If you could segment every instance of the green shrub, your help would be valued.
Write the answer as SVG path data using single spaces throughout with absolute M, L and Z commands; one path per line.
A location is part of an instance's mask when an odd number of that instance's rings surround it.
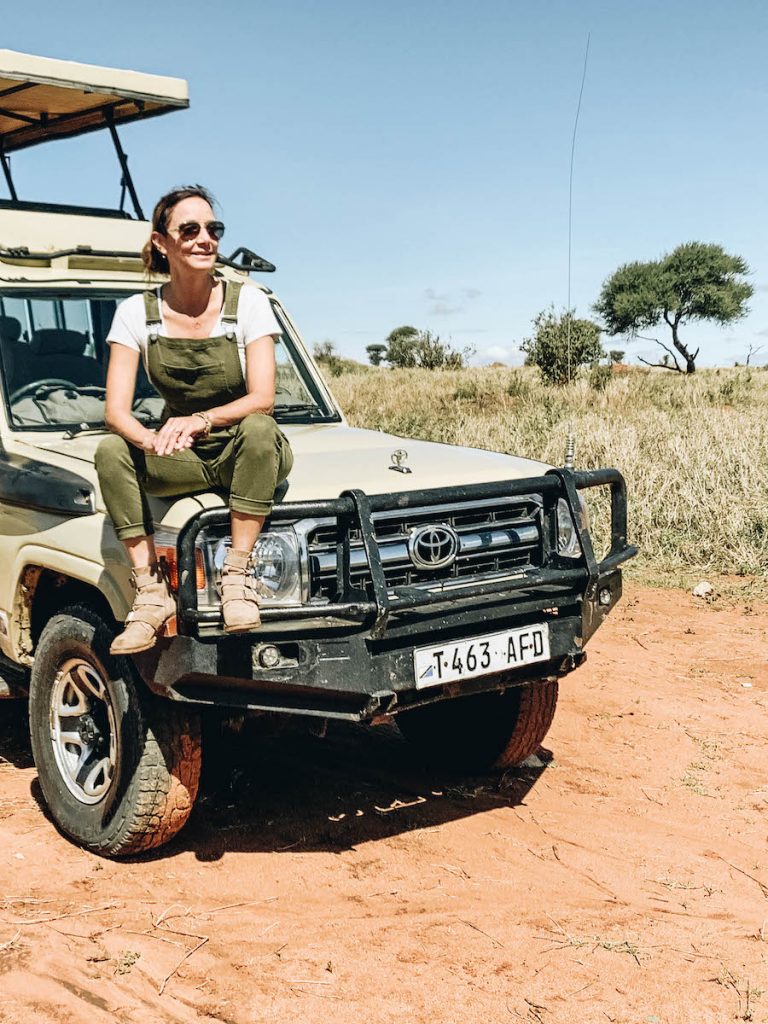
M 533 335 L 522 342 L 521 349 L 526 355 L 526 364 L 538 367 L 545 381 L 554 385 L 564 385 L 574 378 L 578 369 L 599 360 L 604 353 L 600 341 L 600 327 L 591 320 L 575 318 L 572 310 L 559 315 L 551 308 L 539 313 L 533 321 Z

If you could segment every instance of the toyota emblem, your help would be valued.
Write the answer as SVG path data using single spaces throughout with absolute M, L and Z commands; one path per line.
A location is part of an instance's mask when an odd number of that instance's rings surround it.
M 408 551 L 412 562 L 417 568 L 425 570 L 434 570 L 444 568 L 452 564 L 457 556 L 459 548 L 459 539 L 455 530 L 450 526 L 443 524 L 432 524 L 416 528 L 411 532 L 408 542 Z

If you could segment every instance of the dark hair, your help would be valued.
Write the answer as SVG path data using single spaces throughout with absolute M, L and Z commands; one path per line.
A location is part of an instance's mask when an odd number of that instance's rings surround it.
M 213 208 L 215 200 L 211 192 L 201 185 L 189 185 L 175 188 L 166 193 L 159 199 L 154 208 L 151 221 L 152 231 L 162 234 L 166 234 L 168 217 L 173 208 L 181 201 L 188 198 L 197 197 L 203 199 Z M 167 258 L 154 246 L 151 237 L 142 249 L 142 260 L 148 273 L 168 273 L 169 269 Z

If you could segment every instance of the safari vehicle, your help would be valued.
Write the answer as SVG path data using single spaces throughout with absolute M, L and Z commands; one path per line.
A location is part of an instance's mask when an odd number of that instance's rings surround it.
M 178 599 L 178 633 L 132 659 L 110 657 L 108 647 L 130 607 L 129 566 L 104 509 L 94 468 L 94 452 L 104 434 L 105 338 L 118 300 L 149 286 L 138 254 L 149 233 L 118 134 L 120 125 L 188 106 L 184 81 L 0 51 L 0 161 L 10 198 L 0 201 L 0 651 L 0 696 L 29 698 L 31 739 L 40 785 L 55 823 L 73 840 L 102 855 L 128 855 L 160 845 L 182 828 L 195 800 L 201 764 L 201 717 L 208 712 L 235 716 L 286 715 L 377 724 L 390 719 L 426 754 L 475 771 L 514 765 L 537 750 L 553 719 L 560 680 L 584 661 L 586 643 L 621 595 L 621 563 L 635 552 L 626 542 L 626 503 L 623 479 L 615 469 L 577 472 L 503 454 L 411 440 L 349 427 L 283 306 L 264 285 L 280 324 L 276 418 L 290 439 L 296 464 L 253 555 L 253 570 L 266 593 L 262 627 L 251 635 L 225 636 L 215 581 L 229 542 L 226 495 L 210 492 L 152 502 L 159 549 Z M 122 196 L 117 211 L 19 199 L 9 160 L 16 150 L 100 129 L 111 135 L 120 165 Z M 594 554 L 580 490 L 610 487 L 611 550 L 599 561 Z M 227 281 L 274 270 L 274 266 L 244 247 L 218 262 Z M 141 373 L 133 410 L 149 423 L 162 416 L 162 402 Z

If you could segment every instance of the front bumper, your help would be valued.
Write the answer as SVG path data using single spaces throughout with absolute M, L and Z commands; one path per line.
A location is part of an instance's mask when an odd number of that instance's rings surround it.
M 463 487 L 370 496 L 354 490 L 333 501 L 277 504 L 272 520 L 288 521 L 311 516 L 336 516 L 340 524 L 337 564 L 338 599 L 329 605 L 263 610 L 263 628 L 247 636 L 201 635 L 199 627 L 209 630 L 217 625 L 206 620 L 215 613 L 198 611 L 194 568 L 195 541 L 202 528 L 228 520 L 226 509 L 205 510 L 185 527 L 178 540 L 180 635 L 135 658 L 139 672 L 152 690 L 174 700 L 243 710 L 270 711 L 360 720 L 455 696 L 564 676 L 585 659 L 584 646 L 622 594 L 620 565 L 637 551 L 626 543 L 626 494 L 623 478 L 615 469 L 578 472 L 557 469 L 542 477 Z M 373 512 L 532 492 L 542 496 L 546 514 L 553 514 L 560 497 L 568 502 L 579 536 L 581 555 L 577 560 L 560 557 L 545 532 L 542 565 L 513 579 L 473 584 L 448 592 L 429 592 L 411 587 L 387 588 L 372 524 Z M 549 623 L 551 660 L 512 671 L 416 690 L 413 663 L 414 648 L 470 638 L 540 622 Z M 599 486 L 611 487 L 611 545 L 607 556 L 597 563 L 577 490 Z M 350 581 L 350 528 L 360 531 L 371 574 L 373 596 L 353 588 Z M 260 658 L 266 645 L 280 653 L 276 667 L 265 668 Z M 286 620 L 295 627 L 286 634 Z

